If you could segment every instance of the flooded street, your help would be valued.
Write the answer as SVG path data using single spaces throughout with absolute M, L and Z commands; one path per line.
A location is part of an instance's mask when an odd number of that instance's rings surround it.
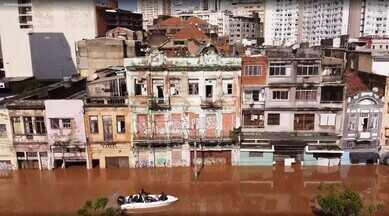
M 198 180 L 195 182 L 190 168 L 129 169 L 86 170 L 80 167 L 74 167 L 67 169 L 58 169 L 54 171 L 22 170 L 0 176 L 0 215 L 76 215 L 76 211 L 81 207 L 86 200 L 93 199 L 103 196 L 112 197 L 116 194 L 136 193 L 142 188 L 151 192 L 165 192 L 179 197 L 179 201 L 171 206 L 141 214 L 145 215 L 200 215 L 217 214 L 224 215 L 228 214 L 243 215 L 253 214 L 292 215 L 307 215 L 311 214 L 309 203 L 320 183 L 342 183 L 362 193 L 366 199 L 384 203 L 386 209 L 385 215 L 389 215 L 389 166 L 348 166 L 332 168 L 304 167 L 285 168 L 281 166 L 277 167 L 207 167 L 202 170 Z

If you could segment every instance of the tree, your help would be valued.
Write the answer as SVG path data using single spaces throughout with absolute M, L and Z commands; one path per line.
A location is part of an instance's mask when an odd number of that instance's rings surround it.
M 104 216 L 117 216 L 121 215 L 121 213 L 120 209 L 111 207 L 107 208 L 108 200 L 106 197 L 102 197 L 97 199 L 93 202 L 89 200 L 85 202 L 84 206 L 80 209 L 78 210 L 77 215 L 80 216 L 91 216 L 95 215 Z
M 384 208 L 382 204 L 366 204 L 360 194 L 350 189 L 340 185 L 325 185 L 323 184 L 319 186 L 319 192 L 315 199 L 314 211 L 317 215 L 330 216 L 368 216 L 380 211 Z

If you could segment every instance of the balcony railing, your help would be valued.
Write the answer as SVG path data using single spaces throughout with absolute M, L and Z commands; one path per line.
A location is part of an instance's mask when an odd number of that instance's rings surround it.
M 113 97 L 88 97 L 86 100 L 86 104 L 91 105 L 126 105 L 128 102 L 128 98 L 124 96 L 115 96 Z
M 340 75 L 323 75 L 322 77 L 322 81 L 325 82 L 335 82 L 342 81 L 342 76 Z
M 150 111 L 151 110 L 167 110 L 171 108 L 170 99 L 171 98 L 168 97 L 164 98 L 150 98 L 148 102 Z
M 220 100 L 211 99 L 207 98 L 207 99 L 201 101 L 201 105 L 200 105 L 202 109 L 221 109 L 222 107 L 222 101 Z

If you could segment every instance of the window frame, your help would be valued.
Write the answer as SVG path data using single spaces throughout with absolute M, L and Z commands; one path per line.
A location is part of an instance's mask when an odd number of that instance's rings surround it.
M 116 121 L 116 131 L 118 134 L 122 134 L 126 132 L 125 117 L 124 115 L 117 115 L 115 119 Z M 122 122 L 122 126 L 121 124 L 122 127 L 119 127 L 119 123 Z
M 96 115 L 90 115 L 88 121 L 89 119 L 89 132 L 92 134 L 98 134 L 99 132 L 99 123 L 98 116 Z M 94 126 L 94 123 L 96 127 L 92 127 L 93 124 Z
M 267 125 L 278 126 L 280 125 L 280 113 L 268 113 L 267 116 Z M 277 118 L 274 118 L 275 117 Z

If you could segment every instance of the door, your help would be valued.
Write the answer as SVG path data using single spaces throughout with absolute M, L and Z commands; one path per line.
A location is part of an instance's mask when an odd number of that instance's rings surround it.
M 121 157 L 107 157 L 105 158 L 106 164 L 106 168 L 129 168 L 129 158 L 125 156 Z

